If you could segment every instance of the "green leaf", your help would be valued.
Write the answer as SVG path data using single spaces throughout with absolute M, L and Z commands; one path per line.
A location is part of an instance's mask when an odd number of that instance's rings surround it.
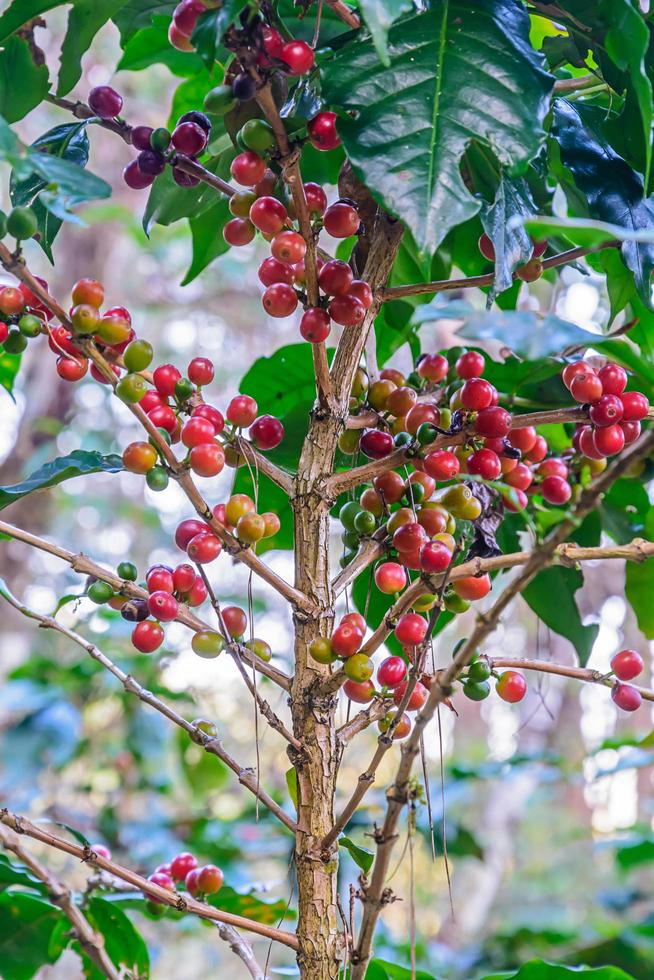
M 614 966 L 604 966 L 597 968 L 585 966 L 574 967 L 553 963 L 539 959 L 534 959 L 522 966 L 518 971 L 492 975 L 482 978 L 482 980 L 494 980 L 497 976 L 511 980 L 572 980 L 580 975 L 586 980 L 636 980 L 633 976 Z
M 355 844 L 348 836 L 341 836 L 338 841 L 339 845 L 348 851 L 350 855 L 360 869 L 365 873 L 366 875 L 372 866 L 374 859 L 374 853 L 368 849 Z
M 172 174 L 172 168 L 167 167 L 165 171 L 154 180 L 143 216 L 142 223 L 145 233 L 149 235 L 154 224 L 169 225 L 183 218 L 196 217 L 216 203 L 216 191 L 202 182 L 194 187 L 184 188 L 175 183 Z M 214 157 L 204 163 L 206 168 L 215 173 L 220 161 L 220 157 Z
M 256 399 L 261 414 L 273 414 L 281 418 L 298 405 L 311 406 L 315 398 L 315 385 L 311 348 L 305 344 L 292 344 L 280 348 L 270 356 L 258 358 L 242 379 L 239 388 L 242 393 L 250 395 Z
M 45 894 L 46 888 L 43 882 L 33 876 L 29 869 L 20 864 L 15 861 L 11 862 L 7 856 L 0 854 L 0 892 L 5 891 L 8 887 L 18 885 L 24 888 L 40 892 Z
M 339 120 L 339 132 L 349 160 L 378 199 L 409 226 L 421 252 L 434 252 L 449 230 L 477 213 L 482 203 L 468 192 L 461 177 L 459 165 L 467 145 L 475 139 L 492 148 L 500 163 L 513 170 L 525 165 L 537 153 L 543 137 L 542 123 L 548 108 L 553 79 L 543 68 L 544 59 L 529 44 L 529 19 L 523 7 L 510 0 L 489 0 L 470 17 L 470 6 L 462 0 L 437 0 L 430 10 L 402 21 L 389 30 L 389 65 L 380 65 L 371 39 L 343 49 L 322 67 L 323 96 L 348 114 Z
M 626 597 L 636 616 L 639 629 L 648 640 L 654 639 L 654 605 L 652 598 L 654 591 L 654 559 L 650 558 L 641 563 L 631 562 L 626 562 L 625 587 Z
M 43 100 L 49 89 L 49 76 L 47 66 L 35 64 L 27 41 L 23 37 L 13 36 L 6 40 L 0 55 L 0 115 L 9 123 L 22 119 Z
M 196 217 L 189 220 L 189 225 L 191 230 L 193 251 L 191 264 L 182 281 L 181 286 L 189 284 L 216 258 L 226 252 L 229 248 L 223 236 L 223 228 L 231 216 L 228 206 L 228 198 L 220 195 L 213 206 Z
M 60 5 L 61 0 L 14 0 L 0 17 L 0 44 L 30 20 Z
M 0 510 L 31 493 L 51 487 L 74 477 L 99 472 L 117 472 L 123 469 L 122 458 L 116 454 L 104 455 L 96 451 L 75 450 L 67 456 L 57 458 L 45 464 L 20 483 L 0 488 Z
M 210 70 L 218 57 L 218 52 L 223 36 L 227 30 L 236 20 L 241 12 L 247 5 L 247 0 L 225 0 L 219 8 L 210 10 L 201 15 L 192 36 L 192 42 L 197 53 Z
M 642 179 L 610 146 L 601 133 L 601 117 L 592 109 L 558 99 L 554 102 L 552 133 L 559 145 L 562 162 L 572 174 L 577 187 L 587 198 L 590 215 L 602 221 L 619 225 L 632 232 L 654 229 L 654 201 L 645 197 Z M 624 241 L 620 251 L 624 263 L 633 274 L 638 293 L 646 304 L 650 306 L 650 277 L 654 264 L 654 243 L 648 242 Z
M 6 390 L 10 395 L 13 389 L 13 384 L 19 370 L 21 361 L 21 355 L 15 355 L 9 354 L 4 351 L 0 353 L 0 386 Z
M 295 912 L 287 907 L 287 902 L 283 899 L 264 901 L 252 892 L 241 893 L 228 886 L 223 886 L 217 894 L 208 897 L 209 904 L 224 911 L 243 916 L 264 924 L 277 924 L 282 916 L 291 919 L 295 917 Z
M 571 217 L 561 218 L 544 215 L 528 218 L 524 223 L 525 227 L 528 232 L 536 237 L 545 238 L 551 236 L 559 236 L 563 235 L 576 245 L 584 247 L 595 247 L 607 242 L 614 240 L 649 243 L 654 243 L 654 228 L 649 228 L 638 230 L 632 230 L 626 227 L 586 218 L 575 218 Z
M 409 0 L 360 0 L 360 9 L 365 23 L 369 30 L 378 56 L 384 66 L 388 67 L 390 63 L 387 40 L 390 27 L 403 15 L 413 10 L 413 3 Z
M 484 230 L 493 243 L 495 254 L 495 276 L 493 292 L 500 293 L 510 288 L 513 283 L 513 272 L 517 266 L 524 264 L 531 258 L 533 247 L 531 240 L 520 219 L 532 214 L 536 209 L 527 182 L 521 178 L 513 180 L 502 176 L 497 190 L 493 204 L 482 206 L 481 219 Z
M 197 73 L 204 70 L 202 60 L 193 52 L 184 52 L 172 47 L 168 38 L 169 18 L 155 15 L 152 19 L 152 24 L 138 31 L 130 37 L 125 46 L 123 55 L 117 66 L 117 70 L 139 71 L 156 64 L 164 64 L 173 74 L 183 77 L 192 77 Z
M 123 48 L 134 34 L 143 28 L 150 26 L 155 15 L 161 15 L 170 18 L 177 4 L 177 0 L 128 0 L 113 17 L 113 21 L 119 29 Z
M 6 120 L 0 114 L 0 160 L 9 162 L 13 167 L 23 163 L 21 156 L 21 143 L 10 127 Z
M 285 777 L 289 797 L 297 810 L 298 802 L 298 788 L 297 773 L 294 767 L 292 767 L 285 772 Z
M 643 864 L 650 864 L 654 863 L 654 840 L 648 837 L 631 841 L 627 843 L 623 843 L 616 849 L 615 856 L 616 863 L 623 870 L 629 870 L 634 867 L 637 867 Z
M 124 4 L 126 0 L 75 0 L 69 12 L 67 29 L 61 51 L 57 91 L 57 96 L 64 96 L 76 85 L 82 74 L 81 60 L 100 28 L 112 18 Z
M 64 918 L 61 911 L 44 899 L 10 889 L 0 893 L 0 960 L 3 980 L 30 980 L 40 967 L 56 962 L 64 948 L 64 942 L 52 942 L 53 931 Z
M 413 972 L 408 968 L 379 959 L 375 959 L 371 960 L 366 971 L 365 980 L 439 980 L 436 977 L 421 970 Z
M 114 965 L 127 973 L 144 978 L 149 977 L 150 967 L 148 950 L 143 938 L 122 909 L 101 897 L 96 896 L 91 898 L 85 910 L 92 923 L 105 939 L 105 948 Z M 91 977 L 102 977 L 95 966 Z M 87 962 L 87 971 L 92 964 Z
M 522 596 L 530 607 L 543 622 L 556 633 L 567 638 L 575 647 L 581 666 L 585 666 L 588 661 L 599 629 L 597 625 L 584 626 L 581 621 L 574 594 L 583 584 L 583 574 L 575 569 L 556 566 L 542 570 L 522 591 Z

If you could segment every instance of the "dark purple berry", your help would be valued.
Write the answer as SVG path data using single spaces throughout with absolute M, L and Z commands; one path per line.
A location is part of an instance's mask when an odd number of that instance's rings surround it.
M 124 603 L 120 611 L 123 618 L 129 622 L 140 622 L 148 618 L 149 613 L 147 600 L 143 599 L 131 599 Z
M 151 148 L 150 139 L 153 132 L 152 127 L 146 126 L 138 126 L 132 128 L 131 133 L 132 145 L 139 150 L 148 150 Z
M 137 161 L 138 167 L 142 174 L 150 176 L 156 176 L 164 171 L 166 163 L 164 156 L 161 154 L 149 149 L 145 149 L 138 154 Z
M 195 156 L 203 151 L 207 143 L 207 133 L 199 126 L 193 122 L 185 122 L 178 125 L 173 132 L 172 137 L 173 144 L 178 151 L 189 156 Z
M 192 110 L 182 115 L 178 121 L 178 125 L 188 122 L 194 123 L 204 130 L 208 137 L 212 127 L 209 117 L 203 112 L 196 110 Z
M 173 168 L 172 175 L 175 182 L 182 187 L 194 187 L 200 182 L 198 178 L 185 172 L 178 168 Z
M 90 91 L 88 99 L 89 105 L 93 112 L 98 116 L 105 119 L 109 119 L 118 116 L 123 106 L 123 99 L 114 89 L 109 86 L 97 86 Z
M 133 160 L 123 169 L 123 179 L 128 186 L 133 189 L 142 189 L 151 185 L 155 177 L 141 173 L 137 160 Z
M 249 74 L 244 73 L 237 75 L 232 84 L 232 92 L 234 97 L 240 101 L 248 101 L 255 97 L 256 89 L 256 84 Z

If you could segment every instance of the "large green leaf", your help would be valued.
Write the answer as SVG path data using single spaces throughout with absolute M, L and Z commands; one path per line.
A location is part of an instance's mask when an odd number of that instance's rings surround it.
M 0 386 L 11 394 L 13 388 L 13 384 L 19 370 L 22 356 L 9 354 L 4 351 L 0 353 Z
M 95 896 L 90 899 L 86 909 L 88 917 L 104 938 L 107 953 L 116 967 L 146 980 L 149 975 L 149 956 L 147 947 L 141 935 L 121 908 L 101 897 Z M 87 975 L 94 978 L 102 976 L 90 962 L 86 963 Z
M 69 13 L 66 35 L 62 46 L 59 71 L 57 93 L 60 96 L 66 95 L 80 79 L 82 71 L 81 60 L 100 28 L 112 18 L 125 4 L 125 0 L 75 0 Z
M 61 0 L 15 0 L 0 16 L 0 43 L 13 34 L 27 22 L 60 5 Z
M 169 17 L 154 15 L 151 24 L 132 35 L 125 46 L 123 55 L 116 70 L 140 71 L 155 64 L 165 64 L 173 74 L 183 77 L 191 77 L 204 68 L 199 57 L 193 52 L 184 52 L 172 47 L 168 38 Z
M 36 65 L 27 42 L 23 37 L 13 36 L 6 40 L 0 54 L 0 114 L 9 123 L 20 120 L 43 100 L 49 89 L 49 76 L 46 64 Z
M 287 908 L 287 902 L 283 899 L 264 900 L 251 891 L 243 892 L 238 892 L 230 886 L 223 886 L 218 893 L 208 898 L 209 904 L 224 911 L 243 916 L 264 924 L 277 924 L 281 916 L 290 919 L 296 918 L 294 910 Z
M 552 132 L 559 145 L 562 163 L 572 173 L 576 186 L 586 197 L 590 215 L 603 221 L 622 226 L 633 232 L 654 229 L 654 203 L 651 198 L 646 198 L 642 179 L 609 144 L 601 132 L 602 115 L 593 109 L 559 99 L 554 102 Z M 626 266 L 633 274 L 638 293 L 646 303 L 650 305 L 650 278 L 654 263 L 654 242 L 623 241 L 620 254 Z
M 123 48 L 134 34 L 143 28 L 150 26 L 154 15 L 164 15 L 171 18 L 174 9 L 177 5 L 177 0 L 128 0 L 113 17 L 114 22 L 119 29 Z
M 58 959 L 64 947 L 63 941 L 53 941 L 53 933 L 64 917 L 61 911 L 44 899 L 16 891 L 12 888 L 0 893 L 0 961 L 3 980 L 30 980 L 38 969 L 46 964 L 53 963 Z
M 38 879 L 33 876 L 29 869 L 21 865 L 14 861 L 10 861 L 7 856 L 0 854 L 0 891 L 4 891 L 11 886 L 19 885 L 27 889 L 36 891 L 41 893 L 45 893 L 46 889 L 43 883 Z
M 300 343 L 281 347 L 270 356 L 258 358 L 242 379 L 239 388 L 242 393 L 249 394 L 257 400 L 260 413 L 273 414 L 282 417 L 299 405 L 311 407 L 315 397 L 315 386 L 312 353 L 309 345 Z
M 348 115 L 339 121 L 339 132 L 347 154 L 360 176 L 384 205 L 408 225 L 422 252 L 434 252 L 449 230 L 480 211 L 480 201 L 470 195 L 460 175 L 460 161 L 469 142 L 476 139 L 491 147 L 501 163 L 510 168 L 524 166 L 537 152 L 543 136 L 542 125 L 553 80 L 543 68 L 543 58 L 529 45 L 529 19 L 523 7 L 512 0 L 489 0 L 472 12 L 465 0 L 436 0 L 431 9 L 396 24 L 389 32 L 389 66 L 380 65 L 372 40 L 342 49 L 323 69 L 323 93 L 327 101 L 341 107 Z
M 365 980 L 438 980 L 433 974 L 429 974 L 422 970 L 414 971 L 406 967 L 391 963 L 387 961 L 376 958 L 371 960 L 366 971 Z
M 489 975 L 481 980 L 573 980 L 580 975 L 585 980 L 636 980 L 636 978 L 617 967 L 611 966 L 604 966 L 597 968 L 586 966 L 567 966 L 538 959 L 534 959 L 520 967 L 517 971 L 498 974 Z
M 236 20 L 241 12 L 247 6 L 247 0 L 225 0 L 218 8 L 212 9 L 201 15 L 192 36 L 192 42 L 198 54 L 210 69 L 217 59 L 223 36 L 227 30 Z
M 512 180 L 504 176 L 500 181 L 492 206 L 482 206 L 481 218 L 485 233 L 492 241 L 495 253 L 495 271 L 494 292 L 498 293 L 510 288 L 513 283 L 513 272 L 517 266 L 525 263 L 530 259 L 533 247 L 529 234 L 517 219 L 523 219 L 536 210 L 527 182 L 521 178 Z
M 117 472 L 123 469 L 122 458 L 116 454 L 104 455 L 96 451 L 75 450 L 65 457 L 59 457 L 41 466 L 27 478 L 18 484 L 0 488 L 0 510 L 31 493 L 51 487 L 78 476 L 101 472 Z
M 190 219 L 189 223 L 192 239 L 192 262 L 183 279 L 181 285 L 186 285 L 195 279 L 213 260 L 227 251 L 228 247 L 223 235 L 223 228 L 231 216 L 228 206 L 228 198 L 224 196 L 219 196 L 214 205 L 196 217 Z
M 533 611 L 550 629 L 569 640 L 575 648 L 581 665 L 585 666 L 588 661 L 599 629 L 597 625 L 583 625 L 575 599 L 574 594 L 583 584 L 583 574 L 575 569 L 558 566 L 542 570 L 522 591 L 522 596 Z

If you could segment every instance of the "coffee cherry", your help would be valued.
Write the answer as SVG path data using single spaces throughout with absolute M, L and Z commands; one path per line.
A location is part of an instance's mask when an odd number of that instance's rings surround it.
M 527 685 L 524 677 L 520 672 L 509 670 L 502 673 L 498 679 L 496 685 L 496 691 L 500 698 L 505 701 L 511 703 L 517 703 L 523 699 L 527 690 Z
M 421 682 L 417 682 L 409 698 L 406 708 L 407 711 L 416 711 L 421 709 L 424 705 L 427 699 L 429 693 L 427 689 Z M 393 695 L 395 704 L 399 706 L 403 699 L 408 686 L 408 681 L 404 680 L 400 684 L 396 686 Z
M 354 207 L 344 202 L 337 202 L 326 209 L 323 219 L 324 228 L 328 234 L 335 238 L 345 238 L 356 234 L 360 225 L 360 219 L 358 213 Z
M 327 197 L 323 189 L 319 184 L 312 182 L 306 182 L 304 185 L 305 196 L 310 214 L 313 216 L 321 216 L 327 208 Z
M 525 264 L 517 269 L 515 274 L 521 281 L 529 283 L 536 281 L 543 275 L 543 264 L 539 258 L 533 257 Z
M 639 691 L 633 686 L 629 684 L 616 683 L 611 690 L 611 695 L 612 699 L 617 706 L 623 710 L 629 712 L 637 710 L 642 705 L 642 697 Z
M 366 311 L 364 306 L 353 296 L 349 294 L 342 296 L 335 296 L 331 301 L 328 307 L 329 316 L 337 323 L 344 326 L 359 326 L 364 320 Z
M 262 539 L 265 533 L 265 523 L 262 517 L 255 513 L 247 514 L 240 518 L 235 529 L 236 535 L 240 541 L 246 544 L 253 544 Z
M 101 118 L 106 119 L 114 118 L 119 115 L 123 105 L 123 99 L 114 89 L 109 86 L 96 86 L 89 91 L 88 102 L 89 106 L 95 114 Z
M 341 623 L 334 631 L 331 638 L 332 650 L 339 657 L 347 658 L 357 653 L 361 646 L 363 639 L 363 634 L 350 623 Z
M 369 680 L 372 676 L 374 669 L 373 661 L 365 654 L 361 653 L 357 653 L 347 659 L 344 666 L 344 672 L 349 679 L 357 683 L 362 683 Z
M 161 466 L 154 466 L 146 475 L 146 484 L 152 491 L 157 492 L 165 490 L 169 484 L 170 480 L 168 472 Z
M 173 396 L 175 389 L 176 382 L 182 377 L 180 371 L 172 365 L 166 364 L 156 368 L 153 373 L 153 381 L 156 388 L 159 393 L 164 396 Z
M 365 681 L 360 683 L 349 679 L 343 684 L 343 692 L 352 702 L 365 704 L 369 702 L 373 699 L 375 691 L 374 686 L 370 680 Z
M 277 514 L 270 512 L 265 512 L 260 516 L 263 518 L 265 527 L 264 538 L 268 538 L 277 534 L 281 528 L 281 522 Z
M 171 876 L 163 872 L 156 872 L 150 875 L 149 875 L 147 880 L 160 887 L 161 888 L 174 892 L 175 890 L 175 886 Z M 166 904 L 162 899 L 149 895 L 147 901 L 156 907 L 157 905 Z
M 58 375 L 64 380 L 70 382 L 76 382 L 86 375 L 88 368 L 88 362 L 86 358 L 77 356 L 79 357 L 59 357 L 56 363 L 56 370 Z M 7 344 L 5 342 L 5 349 L 8 350 Z M 126 468 L 129 468 L 126 463 Z
M 440 414 L 439 409 L 432 405 L 424 403 L 419 403 L 410 410 L 405 419 L 405 425 L 406 431 L 415 436 L 422 425 L 427 424 L 437 426 L 440 422 Z
M 483 480 L 495 480 L 500 476 L 501 470 L 501 466 L 500 459 L 496 453 L 491 450 L 486 448 L 482 448 L 472 453 L 467 460 L 467 468 L 469 473 L 480 476 Z
M 174 857 L 170 864 L 171 876 L 173 879 L 181 881 L 184 880 L 189 872 L 198 866 L 197 859 L 189 852 L 183 852 Z M 195 3 L 195 0 L 190 1 Z
M 264 286 L 268 286 L 278 283 L 284 283 L 291 286 L 295 283 L 295 272 L 293 267 L 273 257 L 269 257 L 264 260 L 259 267 L 258 274 L 260 280 Z
M 205 443 L 192 448 L 189 455 L 189 460 L 191 468 L 198 476 L 209 478 L 217 475 L 223 470 L 225 463 L 225 455 L 222 447 L 215 443 Z
M 153 407 L 147 414 L 153 425 L 166 431 L 171 435 L 176 432 L 178 425 L 178 419 L 173 410 L 167 404 Z M 141 401 L 141 405 L 145 400 L 146 396 Z
M 490 407 L 493 402 L 494 388 L 485 379 L 475 377 L 466 381 L 459 392 L 459 396 L 462 407 L 470 411 L 478 411 Z
M 225 627 L 232 638 L 238 639 L 245 634 L 247 627 L 247 617 L 243 610 L 236 606 L 229 606 L 222 609 L 222 617 Z
M 428 574 L 444 572 L 449 567 L 452 557 L 451 551 L 441 542 L 437 541 L 433 541 L 425 544 L 420 550 L 420 565 L 422 570 Z
M 335 148 L 339 146 L 341 142 L 336 131 L 336 113 L 329 111 L 322 111 L 311 120 L 308 125 L 309 140 L 316 149 L 323 151 L 327 151 Z
M 375 582 L 378 588 L 382 593 L 391 595 L 401 592 L 405 587 L 407 582 L 407 578 L 405 570 L 399 563 L 391 561 L 383 563 L 377 567 L 374 574 Z
M 226 417 L 232 424 L 238 427 L 248 427 L 253 423 L 257 415 L 258 409 L 257 403 L 254 398 L 247 395 L 238 395 L 231 400 L 226 411 Z
M 237 75 L 232 82 L 232 94 L 235 99 L 242 102 L 247 102 L 253 99 L 256 93 L 256 81 L 247 73 L 244 72 Z
M 124 168 L 122 174 L 124 182 L 132 189 L 143 189 L 150 186 L 154 180 L 154 176 L 144 173 L 140 168 L 137 160 L 131 160 Z
M 294 231 L 290 230 L 283 231 L 276 234 L 271 243 L 271 250 L 273 257 L 284 263 L 291 264 L 297 263 L 303 259 L 306 251 L 306 243 L 301 235 Z
M 375 459 L 380 459 L 386 457 L 392 452 L 394 445 L 392 436 L 387 432 L 375 429 L 366 429 L 361 436 L 360 443 L 361 451 L 370 458 Z
M 157 463 L 157 453 L 155 448 L 146 442 L 137 441 L 132 443 L 127 446 L 122 455 L 123 465 L 128 471 L 139 474 L 145 474 Z
M 469 680 L 475 683 L 480 683 L 489 679 L 491 675 L 491 669 L 487 661 L 479 660 L 470 664 L 468 671 L 468 676 Z
M 475 420 L 475 428 L 478 434 L 485 437 L 496 438 L 503 438 L 508 432 L 511 425 L 511 414 L 501 407 L 493 406 L 479 412 Z
M 215 430 L 211 422 L 199 416 L 192 416 L 183 426 L 181 432 L 181 439 L 183 443 L 187 448 L 191 448 L 213 442 Z
M 281 231 L 288 217 L 287 209 L 282 202 L 271 196 L 263 196 L 254 201 L 250 209 L 249 218 L 253 225 L 265 234 L 274 235 Z
M 197 880 L 200 893 L 207 895 L 217 893 L 222 886 L 224 879 L 222 871 L 214 865 L 207 865 L 198 869 L 198 876 Z
M 408 714 L 404 713 L 397 723 L 393 731 L 392 737 L 393 741 L 402 739 L 408 736 L 411 730 L 412 724 Z M 388 732 L 395 719 L 397 712 L 390 712 L 378 722 L 378 728 L 383 734 Z
M 271 316 L 277 318 L 282 318 L 291 315 L 297 307 L 298 299 L 296 292 L 292 287 L 284 283 L 277 283 L 268 287 L 265 291 L 262 297 L 262 303 L 267 313 Z
M 184 888 L 191 896 L 195 897 L 201 894 L 198 881 L 199 873 L 199 868 L 193 868 L 187 875 L 184 881 Z
M 319 343 L 324 341 L 329 335 L 331 328 L 331 320 L 329 314 L 324 310 L 320 308 L 309 308 L 304 313 L 300 322 L 300 333 L 304 340 L 313 343 Z
M 401 645 L 409 647 L 413 647 L 418 645 L 423 642 L 427 634 L 428 625 L 426 620 L 421 616 L 415 613 L 406 613 L 401 616 L 398 621 L 394 631 L 396 638 Z
M 8 316 L 18 315 L 25 309 L 25 299 L 20 289 L 13 287 L 7 286 L 0 289 L 0 312 Z
M 610 394 L 605 394 L 591 405 L 589 412 L 590 421 L 596 426 L 601 427 L 608 426 L 618 422 L 622 419 L 624 410 L 622 401 L 619 396 Z
M 611 669 L 620 681 L 628 681 L 633 679 L 639 675 L 644 669 L 644 662 L 638 651 L 627 649 L 616 653 L 611 660 Z
M 571 486 L 566 480 L 559 476 L 547 476 L 543 481 L 540 488 L 544 499 L 550 504 L 559 505 L 563 505 L 570 499 L 572 492 Z
M 504 482 L 509 486 L 523 492 L 530 486 L 533 480 L 533 476 L 529 467 L 522 463 L 518 463 L 511 472 L 504 474 Z
M 189 542 L 186 549 L 189 558 L 198 564 L 207 564 L 216 559 L 219 555 L 222 549 L 222 545 L 219 539 L 210 531 L 205 530 L 195 535 Z
M 255 184 L 263 178 L 266 171 L 266 165 L 264 160 L 257 154 L 248 149 L 234 158 L 230 167 L 231 175 L 238 184 L 249 187 Z
M 624 447 L 625 441 L 625 437 L 624 432 L 620 425 L 616 424 L 593 430 L 592 438 L 593 444 L 597 453 L 603 456 L 610 456 L 621 452 Z
M 350 266 L 346 263 L 337 259 L 333 259 L 326 262 L 320 270 L 318 277 L 318 282 L 321 290 L 327 294 L 333 296 L 347 294 L 353 283 L 353 275 Z
M 627 372 L 620 365 L 610 362 L 597 372 L 605 395 L 621 395 L 624 391 L 626 387 L 628 379 Z
M 485 681 L 478 682 L 470 680 L 466 680 L 463 685 L 463 692 L 466 697 L 471 700 L 477 702 L 484 700 L 490 695 L 490 685 Z
M 96 580 L 89 585 L 86 592 L 87 596 L 94 602 L 97 604 L 102 604 L 108 602 L 112 597 L 114 593 L 112 587 L 104 581 Z
M 480 576 L 470 576 L 461 578 L 455 581 L 452 586 L 455 593 L 461 598 L 470 601 L 474 601 L 482 598 L 490 592 L 491 588 L 491 582 L 489 574 L 484 574 Z
M 453 452 L 446 450 L 435 450 L 427 455 L 424 460 L 424 467 L 427 474 L 439 481 L 446 481 L 455 477 L 459 472 L 460 468 L 460 464 L 458 459 Z
M 379 685 L 384 687 L 395 688 L 405 680 L 407 670 L 407 666 L 405 662 L 401 657 L 395 656 L 390 656 L 384 660 L 377 670 L 377 681 Z
M 172 569 L 168 566 L 160 565 L 156 565 L 149 568 L 146 577 L 146 585 L 149 593 L 154 593 L 158 591 L 162 591 L 171 595 L 174 591 L 174 582 Z
M 101 282 L 94 279 L 86 278 L 76 282 L 71 291 L 71 298 L 74 306 L 82 304 L 90 305 L 98 309 L 102 306 L 104 299 L 104 288 Z
M 225 517 L 229 524 L 236 526 L 240 518 L 246 514 L 255 512 L 255 507 L 254 502 L 250 497 L 245 494 L 235 494 L 230 497 L 225 507 Z
M 602 384 L 599 378 L 595 372 L 591 370 L 576 373 L 571 380 L 569 389 L 572 396 L 575 400 L 581 403 L 591 403 L 597 401 L 603 394 Z
M 102 342 L 111 346 L 127 343 L 131 340 L 134 334 L 129 322 L 120 314 L 105 313 L 98 321 L 95 328 L 96 337 Z
M 645 395 L 636 391 L 630 391 L 628 392 L 623 392 L 620 396 L 623 406 L 623 421 L 640 421 L 647 417 L 649 409 L 649 403 Z
M 196 655 L 205 659 L 212 659 L 219 656 L 225 648 L 225 641 L 223 637 L 220 633 L 209 630 L 202 630 L 194 633 L 191 642 L 192 650 Z
M 564 479 L 568 478 L 568 467 L 562 460 L 554 458 L 550 458 L 541 463 L 537 468 L 536 472 L 541 479 L 554 476 Z
M 138 622 L 131 634 L 131 641 L 133 646 L 142 653 L 152 653 L 162 645 L 164 638 L 164 632 L 162 628 L 159 624 L 149 620 Z
M 282 424 L 276 417 L 268 415 L 263 415 L 256 419 L 249 430 L 249 436 L 251 440 L 258 449 L 265 451 L 271 450 L 280 444 L 284 436 L 284 429 Z
M 638 439 L 641 433 L 641 425 L 639 421 L 623 421 L 619 423 L 625 438 L 625 447 L 630 445 Z
M 279 54 L 279 58 L 287 64 L 289 69 L 289 73 L 293 75 L 301 75 L 310 71 L 314 64 L 314 54 L 313 49 L 304 41 L 300 40 L 288 41 L 283 45 Z
M 480 353 L 473 351 L 468 351 L 459 356 L 455 364 L 455 369 L 459 378 L 466 379 L 470 379 L 476 377 L 480 377 L 483 373 L 485 366 L 485 358 Z
M 223 236 L 228 245 L 235 247 L 240 247 L 248 244 L 255 238 L 255 229 L 251 222 L 246 218 L 234 218 L 225 224 L 223 231 Z
M 179 524 L 175 532 L 174 540 L 178 548 L 185 552 L 189 543 L 196 535 L 207 531 L 207 525 L 198 519 L 191 518 L 183 521 Z
M 324 638 L 316 638 L 309 644 L 309 652 L 312 658 L 317 662 L 323 664 L 331 664 L 337 659 L 337 655 L 333 650 L 331 640 Z
M 423 545 L 427 543 L 427 534 L 423 526 L 416 521 L 411 520 L 398 527 L 393 534 L 392 544 L 394 548 L 403 554 L 410 554 L 418 551 Z
M 275 145 L 275 138 L 271 127 L 264 119 L 251 119 L 246 121 L 240 130 L 237 138 L 239 143 L 258 154 L 266 155 Z

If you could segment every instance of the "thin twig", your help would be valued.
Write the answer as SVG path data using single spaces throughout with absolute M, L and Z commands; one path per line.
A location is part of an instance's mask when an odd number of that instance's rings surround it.
M 250 943 L 246 941 L 234 927 L 225 923 L 217 923 L 216 928 L 221 939 L 228 943 L 231 950 L 243 963 L 253 980 L 267 980 L 266 976 L 257 962 Z

